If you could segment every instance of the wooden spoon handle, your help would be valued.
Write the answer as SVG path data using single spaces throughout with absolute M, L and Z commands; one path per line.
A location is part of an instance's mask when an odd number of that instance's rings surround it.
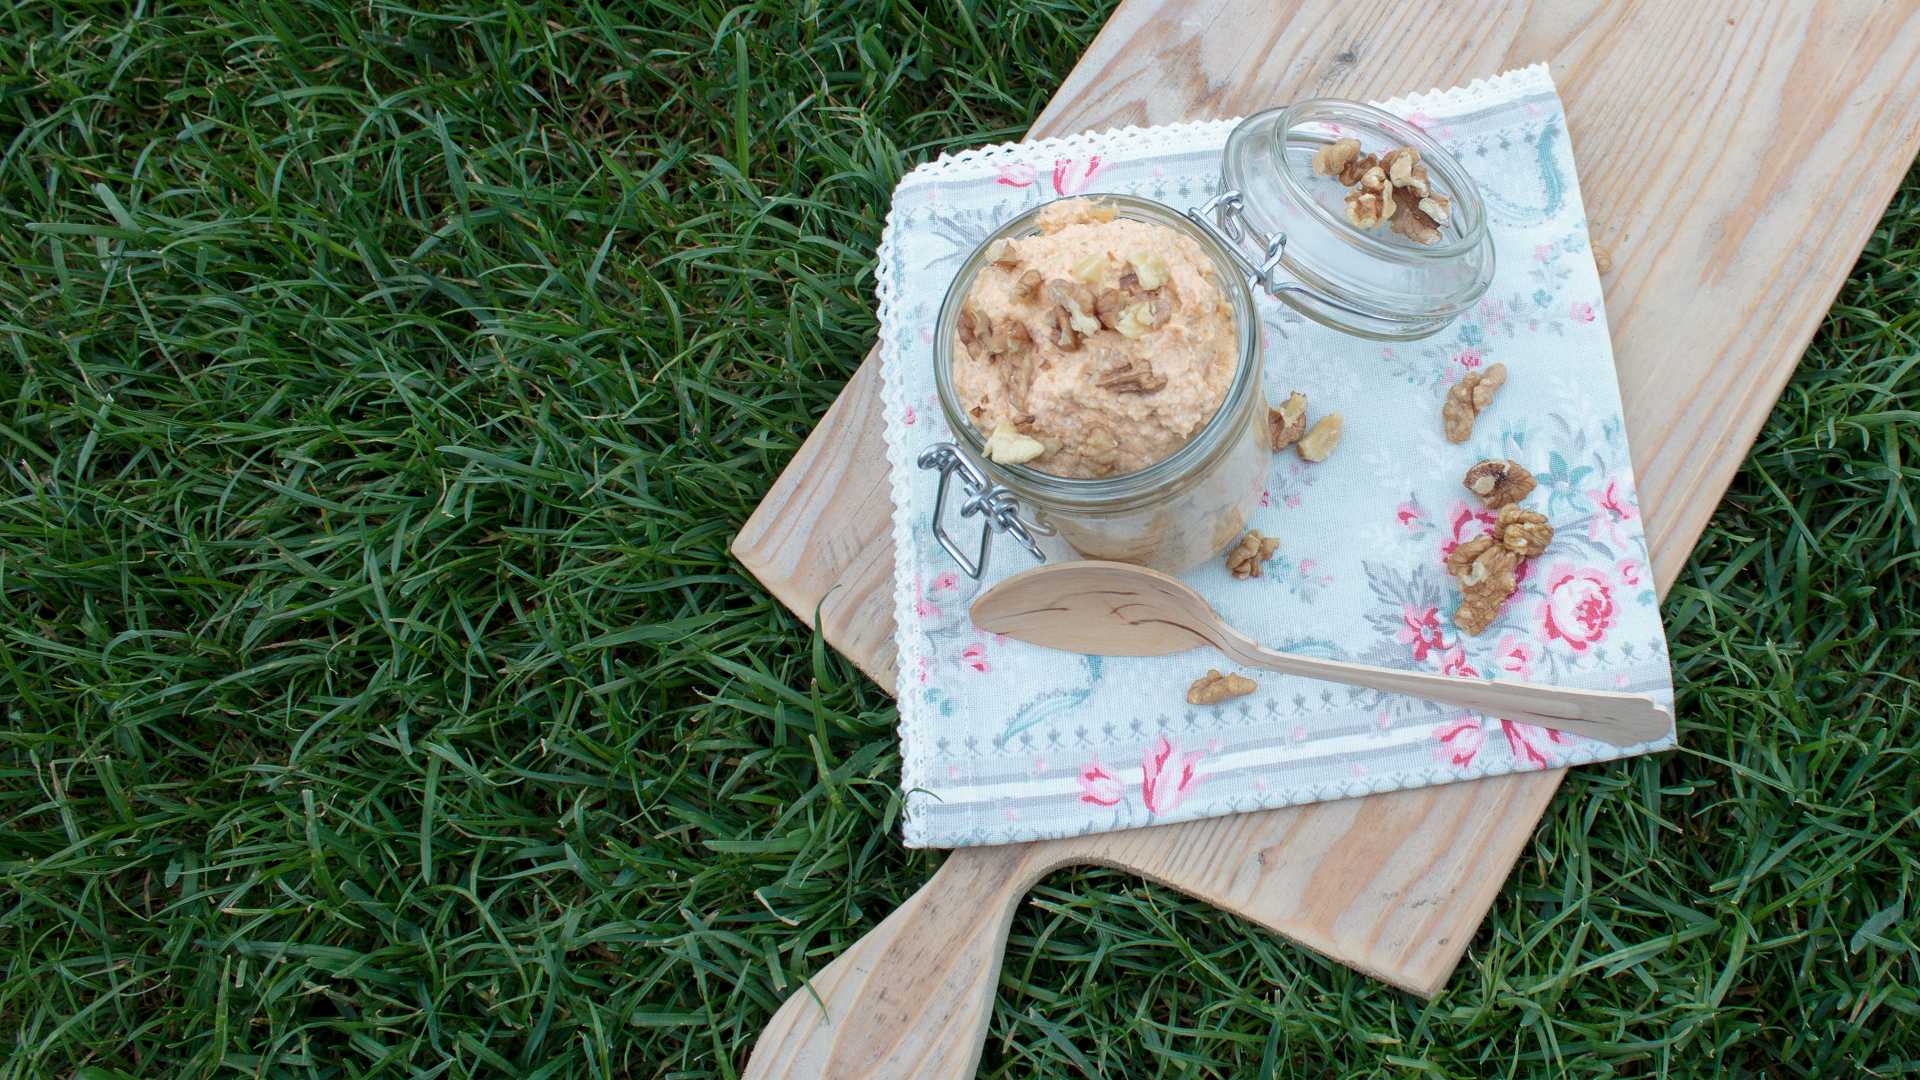
M 1622 747 L 1664 737 L 1672 728 L 1672 715 L 1644 695 L 1505 681 L 1491 682 L 1322 659 L 1266 649 L 1233 632 L 1222 644 L 1222 651 L 1244 665 L 1345 684 L 1420 697 L 1430 701 L 1593 738 Z
M 757 1042 L 743 1076 L 752 1080 L 771 1078 L 972 1078 L 978 1066 L 1012 916 L 1020 899 L 1050 866 L 1033 855 L 1034 844 L 956 849 L 925 886 L 793 994 L 773 1016 Z

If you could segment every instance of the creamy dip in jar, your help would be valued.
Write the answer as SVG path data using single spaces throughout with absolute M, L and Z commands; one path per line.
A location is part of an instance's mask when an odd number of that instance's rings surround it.
M 947 295 L 935 333 L 936 380 L 943 411 L 968 465 L 1019 501 L 1038 530 L 1055 532 L 1085 557 L 1131 562 L 1173 572 L 1193 567 L 1238 538 L 1258 501 L 1270 463 L 1258 319 L 1247 282 L 1231 258 L 1196 223 L 1161 203 L 1120 194 L 1058 201 L 1010 220 L 968 258 Z M 947 549 L 973 574 L 977 565 L 952 543 Z M 1003 452 L 1015 438 L 1024 453 Z
M 985 437 L 1005 427 L 1040 444 L 1011 454 L 989 437 L 988 457 L 1064 477 L 1093 478 L 1134 472 L 1164 459 L 1191 441 L 1219 409 L 1235 373 L 1238 342 L 1233 312 L 1215 279 L 1215 263 L 1193 238 L 1164 225 L 1121 216 L 1097 199 L 1077 198 L 1048 204 L 1037 217 L 1038 233 L 998 241 L 965 295 L 957 329 L 960 342 L 952 367 L 952 384 L 972 426 Z

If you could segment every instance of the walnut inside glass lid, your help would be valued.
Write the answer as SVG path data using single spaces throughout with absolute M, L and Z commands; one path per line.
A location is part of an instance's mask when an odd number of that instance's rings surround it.
M 1342 139 L 1321 149 L 1314 158 L 1315 173 L 1337 177 L 1342 183 L 1355 189 L 1345 196 L 1345 218 L 1356 227 L 1368 231 L 1390 222 L 1395 233 L 1422 244 L 1435 244 L 1443 238 L 1442 227 L 1451 220 L 1451 200 L 1431 186 L 1427 170 L 1416 147 L 1396 147 L 1376 159 L 1373 155 L 1360 155 L 1359 140 Z

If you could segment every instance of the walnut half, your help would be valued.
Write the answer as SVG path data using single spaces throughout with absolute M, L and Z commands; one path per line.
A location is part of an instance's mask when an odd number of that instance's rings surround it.
M 1129 393 L 1140 394 L 1157 392 L 1166 386 L 1167 380 L 1153 371 L 1150 361 L 1136 358 L 1110 367 L 1095 378 L 1095 383 L 1098 387 L 1118 393 Z
M 1307 402 L 1305 395 L 1296 391 L 1290 393 L 1286 401 L 1276 408 L 1270 406 L 1268 416 L 1270 448 L 1277 452 L 1297 442 L 1305 432 L 1305 421 Z
M 1469 371 L 1448 391 L 1442 409 L 1446 438 L 1453 443 L 1464 443 L 1470 438 L 1477 415 L 1491 405 L 1495 394 L 1505 381 L 1508 374 L 1503 364 L 1497 363 L 1490 366 L 1483 372 Z
M 1518 463 L 1510 460 L 1484 460 L 1469 468 L 1462 483 L 1488 507 L 1495 509 L 1519 502 L 1535 489 L 1536 481 L 1532 474 Z
M 1521 559 L 1516 553 L 1502 546 L 1494 536 L 1483 536 L 1458 544 L 1447 557 L 1447 567 L 1461 590 L 1462 600 L 1454 615 L 1455 624 L 1470 635 L 1479 635 L 1497 618 L 1501 608 L 1517 587 L 1517 574 Z
M 1262 576 L 1261 565 L 1275 554 L 1279 547 L 1279 539 L 1264 536 L 1257 530 L 1249 530 L 1226 556 L 1226 565 L 1235 580 Z
M 1340 442 L 1343 432 L 1343 420 L 1340 412 L 1332 412 L 1323 417 L 1313 425 L 1294 447 L 1302 459 L 1311 462 L 1323 462 Z
M 1494 535 L 1502 546 L 1520 557 L 1533 558 L 1541 556 L 1554 538 L 1554 530 L 1545 515 L 1512 504 L 1502 508 L 1498 517 Z
M 1224 675 L 1216 669 L 1209 669 L 1206 675 L 1196 680 L 1187 691 L 1186 700 L 1192 705 L 1213 705 L 1232 698 L 1248 695 L 1257 690 L 1257 684 L 1242 675 Z

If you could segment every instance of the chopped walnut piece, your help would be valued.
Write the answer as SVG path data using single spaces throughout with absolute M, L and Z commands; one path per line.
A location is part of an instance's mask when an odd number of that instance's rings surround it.
M 1193 705 L 1214 705 L 1226 700 L 1251 694 L 1258 688 L 1254 681 L 1238 674 L 1224 675 L 1216 669 L 1209 669 L 1206 675 L 1196 680 L 1187 690 L 1186 701 Z
M 1097 318 L 1101 325 L 1109 329 L 1116 329 L 1122 312 L 1134 303 L 1132 297 L 1120 288 L 1110 288 L 1102 291 L 1095 297 L 1094 310 Z
M 1446 557 L 1446 567 L 1450 576 L 1458 578 L 1466 574 L 1474 560 L 1480 555 L 1496 546 L 1498 541 L 1491 535 L 1484 535 L 1458 543 Z
M 1554 530 L 1544 515 L 1515 505 L 1507 505 L 1500 510 L 1494 534 L 1505 549 L 1514 553 L 1517 557 L 1534 558 L 1542 555 L 1553 539 Z
M 1411 147 L 1399 147 L 1380 157 L 1380 165 L 1395 188 L 1406 188 L 1421 196 L 1429 194 L 1428 175 L 1424 165 L 1420 161 L 1419 151 Z
M 1226 566 L 1235 579 L 1262 576 L 1261 564 L 1270 559 L 1280 546 L 1279 539 L 1264 536 L 1257 530 L 1249 530 L 1226 556 Z
M 1064 351 L 1074 351 L 1080 348 L 1082 336 L 1073 326 L 1071 314 L 1063 307 L 1056 307 L 1053 312 L 1055 323 L 1053 334 L 1055 344 Z
M 1487 507 L 1497 509 L 1520 501 L 1534 490 L 1536 482 L 1532 474 L 1522 466 L 1510 460 L 1484 460 L 1470 468 L 1465 475 L 1463 482 L 1466 487 L 1480 498 Z
M 1081 442 L 1072 448 L 1084 460 L 1111 473 L 1118 465 L 1118 442 L 1107 428 L 1095 425 L 1083 433 Z
M 1322 462 L 1330 455 L 1341 439 L 1343 432 L 1343 421 L 1340 412 L 1334 412 L 1322 417 L 1294 446 L 1300 457 L 1310 462 Z
M 994 462 L 1007 465 L 1024 464 L 1041 456 L 1045 451 L 1045 447 L 1038 439 L 1020 433 L 1003 420 L 988 437 L 985 447 L 986 456 Z
M 1083 335 L 1097 332 L 1101 326 L 1093 311 L 1095 304 L 1094 294 L 1085 284 L 1061 279 L 1053 279 L 1046 284 L 1047 292 L 1053 303 L 1059 306 L 1066 314 L 1068 323 L 1075 332 Z
M 1467 563 L 1462 573 L 1455 577 L 1464 594 L 1479 591 L 1495 591 L 1504 600 L 1517 586 L 1517 574 L 1521 556 L 1505 547 L 1495 544 L 1486 547 Z
M 1450 201 L 1447 197 L 1436 192 L 1433 192 L 1419 198 L 1415 208 L 1436 226 L 1447 224 L 1450 220 Z
M 1089 286 L 1099 283 L 1104 277 L 1110 261 L 1105 256 L 1098 254 L 1090 254 L 1079 259 L 1071 269 L 1072 277 Z
M 1393 231 L 1415 242 L 1425 245 L 1431 245 L 1440 242 L 1441 233 L 1436 221 L 1420 209 L 1422 198 L 1409 188 L 1395 187 L 1391 196 L 1397 208 L 1392 215 L 1392 225 Z
M 1155 374 L 1149 361 L 1141 357 L 1111 366 L 1095 378 L 1095 384 L 1101 388 L 1120 393 L 1134 393 L 1138 394 L 1157 392 L 1166 386 L 1166 377 Z
M 1357 184 L 1361 191 L 1371 193 L 1381 193 L 1386 191 L 1388 186 L 1388 180 L 1386 172 L 1376 164 L 1365 169 L 1356 179 Z
M 1348 192 L 1345 198 L 1345 211 L 1347 220 L 1357 228 L 1369 230 L 1377 227 L 1394 214 L 1393 200 L 1385 195 L 1357 190 Z
M 1018 267 L 1021 262 L 1016 249 L 1012 241 L 1004 238 L 995 242 L 988 255 L 989 262 L 996 266 L 1009 271 Z
M 1304 433 L 1307 402 L 1306 396 L 1298 392 L 1291 392 L 1288 398 L 1277 408 L 1270 407 L 1268 417 L 1270 441 L 1270 448 L 1276 452 L 1296 443 Z
M 1465 633 L 1471 636 L 1477 636 L 1485 631 L 1497 618 L 1506 601 L 1506 597 L 1498 597 L 1484 593 L 1464 594 L 1453 615 L 1454 624 Z
M 1342 138 L 1323 146 L 1313 157 L 1313 168 L 1317 175 L 1338 176 L 1346 165 L 1360 155 L 1361 143 L 1355 138 Z
M 1505 381 L 1507 373 L 1504 364 L 1497 363 L 1488 367 L 1484 372 L 1469 371 L 1448 391 L 1442 409 L 1446 438 L 1453 443 L 1464 443 L 1471 437 L 1473 426 L 1478 414 L 1490 406 L 1496 392 Z
M 1029 301 L 1035 301 L 1039 299 L 1041 289 L 1044 282 L 1043 277 L 1038 270 L 1029 269 L 1023 273 L 1017 281 L 1015 287 L 1015 294 L 1022 299 Z
M 1491 535 L 1460 543 L 1448 556 L 1447 566 L 1461 590 L 1462 600 L 1454 614 L 1454 622 L 1466 633 L 1476 635 L 1483 632 L 1497 617 L 1503 605 L 1516 589 L 1520 556 L 1501 546 Z
M 991 333 L 992 327 L 991 319 L 983 313 L 978 312 L 970 306 L 964 306 L 961 311 L 958 322 L 958 336 L 963 345 L 971 346 Z
M 1135 252 L 1128 260 L 1140 288 L 1150 291 L 1159 289 L 1171 277 L 1171 271 L 1164 257 L 1152 252 Z
M 1340 182 L 1349 187 L 1359 184 L 1365 184 L 1368 176 L 1379 167 L 1376 155 L 1366 154 L 1350 160 L 1343 166 L 1338 175 Z
M 1156 301 L 1141 301 L 1131 305 L 1122 312 L 1113 329 L 1126 338 L 1135 339 L 1143 336 L 1161 322 L 1165 317 L 1156 311 Z

